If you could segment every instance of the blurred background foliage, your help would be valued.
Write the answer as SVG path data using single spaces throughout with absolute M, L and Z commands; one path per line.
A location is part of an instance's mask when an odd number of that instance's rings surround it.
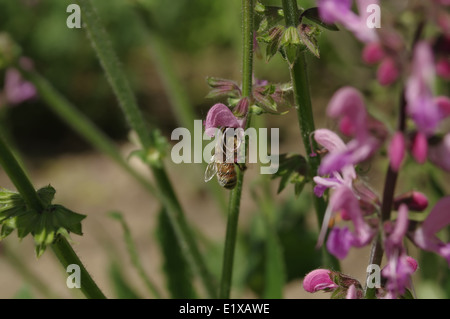
M 241 54 L 240 9 L 241 1 L 237 0 L 128 0 L 96 0 L 98 12 L 110 35 L 117 53 L 148 122 L 159 127 L 168 140 L 172 130 L 180 125 L 171 105 L 171 92 L 163 82 L 159 62 L 152 52 L 152 36 L 158 37 L 166 48 L 170 64 L 186 98 L 197 119 L 204 119 L 209 108 L 216 101 L 204 99 L 209 91 L 205 80 L 208 75 L 240 81 Z M 128 127 L 83 29 L 70 29 L 66 28 L 67 6 L 76 1 L 66 0 L 0 0 L 0 30 L 6 32 L 21 46 L 23 54 L 33 60 L 35 68 L 109 136 L 119 143 L 126 143 L 128 139 Z M 381 88 L 375 78 L 375 69 L 364 66 L 360 57 L 361 46 L 347 31 L 337 32 L 324 31 L 320 41 L 321 56 L 320 60 L 308 54 L 309 72 L 317 127 L 337 128 L 324 116 L 326 104 L 334 91 L 343 85 L 353 85 L 364 92 L 369 110 L 375 116 L 381 118 L 392 129 L 395 124 L 395 113 L 400 87 L 396 86 L 390 89 Z M 18 149 L 31 163 L 44 162 L 64 154 L 76 154 L 92 151 L 91 147 L 48 109 L 43 101 L 38 98 L 17 106 L 0 109 L 2 124 Z M 311 220 L 311 192 L 305 191 L 300 198 L 293 197 L 293 189 L 286 190 L 276 199 L 273 212 L 275 229 L 281 246 L 286 282 L 296 281 L 295 291 L 302 289 L 298 283 L 305 273 L 319 266 L 319 252 L 314 249 L 317 236 L 317 226 Z M 240 234 L 236 254 L 235 285 L 245 292 L 247 288 L 256 296 L 264 296 L 264 271 L 266 256 L 266 236 L 261 208 L 255 205 L 248 222 Z M 408 161 L 398 191 L 408 191 L 411 183 L 436 201 L 438 192 L 449 195 L 448 180 L 429 166 L 419 171 Z M 286 117 L 267 116 L 264 120 L 267 127 L 280 127 L 281 151 L 302 152 L 296 117 L 289 113 Z M 128 272 L 114 254 L 103 256 L 109 260 L 108 276 L 116 298 L 142 297 L 126 277 Z M 436 256 L 427 255 L 422 260 L 425 277 L 443 283 L 443 287 L 433 286 L 432 281 L 426 281 L 425 291 L 434 291 L 429 296 L 450 297 L 450 282 L 448 272 L 436 271 Z M 289 73 L 286 64 L 278 54 L 269 64 L 263 59 L 255 59 L 255 77 L 277 83 L 289 82 Z M 204 238 L 202 243 L 210 267 L 219 278 L 223 249 L 223 242 Z M 37 296 L 52 295 L 29 276 L 24 276 L 25 284 L 10 297 L 29 298 L 34 296 L 29 286 L 41 287 Z M 368 163 L 367 177 L 380 190 L 386 161 Z M 413 17 L 401 17 L 406 1 L 401 0 L 389 4 L 391 10 L 383 10 L 383 20 L 398 16 L 407 24 L 415 22 Z M 197 189 L 195 209 L 203 211 L 210 209 L 202 205 L 204 191 Z M 148 241 L 172 237 L 160 229 L 157 236 L 145 236 Z M 176 256 L 166 255 L 166 273 L 176 261 Z M 314 6 L 315 0 L 298 1 L 306 8 Z M 12 251 L 8 255 L 15 265 L 21 264 Z M 217 213 L 217 221 L 224 230 L 225 220 Z M 368 260 L 368 254 L 360 253 L 361 264 Z M 249 187 L 253 190 L 260 184 L 257 178 Z M 172 252 L 162 244 L 161 255 Z M 203 185 L 203 177 L 198 177 L 193 184 Z M 0 87 L 3 87 L 4 71 L 0 71 Z M 136 1 L 142 5 L 138 11 L 131 5 Z M 280 5 L 280 1 L 262 1 L 272 5 Z M 185 287 L 186 295 L 192 295 L 191 287 Z M 116 251 L 110 245 L 102 244 L 111 251 Z M 366 269 L 359 269 L 362 280 Z M 166 287 L 175 286 L 169 279 Z M 249 195 L 246 201 L 257 201 Z M 183 297 L 179 292 L 171 296 Z M 438 269 L 446 269 L 444 264 Z

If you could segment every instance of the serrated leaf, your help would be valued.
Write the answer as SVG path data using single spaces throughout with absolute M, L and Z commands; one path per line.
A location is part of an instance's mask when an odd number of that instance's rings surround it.
M 39 197 L 44 205 L 45 206 L 47 206 L 51 204 L 54 198 L 56 191 L 52 186 L 48 185 L 48 186 L 42 188 L 37 191 L 37 193 Z
M 51 205 L 55 192 L 54 188 L 49 185 L 37 191 L 37 193 L 45 207 L 41 213 L 27 208 L 20 194 L 5 190 L 0 190 L 0 224 L 2 227 L 0 234 L 0 240 L 11 234 L 15 228 L 19 238 L 22 239 L 30 233 L 34 236 L 35 250 L 38 257 L 42 255 L 48 245 L 52 244 L 58 233 L 66 237 L 69 237 L 68 231 L 81 235 L 81 222 L 86 216 L 79 214 L 73 212 L 60 205 Z
M 339 28 L 334 24 L 328 24 L 322 21 L 320 17 L 319 11 L 317 7 L 313 7 L 306 10 L 301 13 L 300 18 L 304 17 L 317 24 L 322 27 L 332 31 L 339 31 Z

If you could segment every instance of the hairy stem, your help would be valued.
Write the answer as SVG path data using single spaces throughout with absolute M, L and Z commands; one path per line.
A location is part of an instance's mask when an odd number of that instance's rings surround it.
M 71 246 L 65 238 L 60 235 L 51 246 L 53 251 L 59 260 L 66 270 L 69 265 L 76 265 L 80 267 L 80 278 L 81 290 L 88 299 L 106 299 L 105 295 L 101 291 L 96 284 Z
M 233 268 L 234 254 L 236 243 L 237 232 L 243 181 L 244 174 L 238 170 L 237 175 L 237 184 L 230 194 L 230 199 L 228 209 L 228 218 L 225 243 L 221 282 L 219 294 L 219 298 L 227 300 L 230 296 Z M 242 0 L 243 44 L 242 88 L 242 97 L 247 97 L 251 99 L 252 95 L 253 65 L 253 20 L 254 0 Z M 250 127 L 251 117 L 251 113 L 248 113 L 247 118 L 246 127 Z
M 306 57 L 304 52 L 300 52 L 290 71 L 291 79 L 293 88 L 295 105 L 297 112 L 298 121 L 305 150 L 309 169 L 309 178 L 311 179 L 317 175 L 317 171 L 320 164 L 320 156 L 311 156 L 311 151 L 317 149 L 315 141 L 310 138 L 315 129 L 309 85 Z M 297 27 L 299 20 L 299 13 L 296 0 L 284 0 L 282 1 L 286 27 L 292 26 Z M 337 271 L 340 268 L 338 260 L 333 256 L 329 254 L 324 245 L 322 248 L 322 262 L 323 266 L 332 268 Z M 316 213 L 319 228 L 322 223 L 326 209 L 327 204 L 323 197 L 314 197 Z
M 151 131 L 148 129 L 126 77 L 119 63 L 119 61 L 113 49 L 107 33 L 99 19 L 91 0 L 78 0 L 83 11 L 83 16 L 88 34 L 111 86 L 131 127 L 135 130 L 145 151 L 149 151 L 156 148 L 155 142 L 152 137 Z M 158 165 L 149 165 L 157 184 L 157 195 L 167 209 L 167 212 L 172 223 L 178 239 L 185 255 L 191 266 L 200 278 L 203 285 L 209 297 L 215 297 L 215 291 L 214 280 L 206 266 L 205 262 L 195 241 L 191 230 L 186 221 L 184 213 L 178 200 L 162 163 L 161 161 Z

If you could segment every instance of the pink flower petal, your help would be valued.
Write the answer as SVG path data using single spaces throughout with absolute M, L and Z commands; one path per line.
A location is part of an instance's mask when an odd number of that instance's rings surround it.
M 241 127 L 242 121 L 240 123 L 238 120 L 233 114 L 229 108 L 225 104 L 218 103 L 213 106 L 208 112 L 205 122 L 205 132 L 210 136 L 215 136 L 216 128 L 223 127 L 236 128 Z
M 377 79 L 380 84 L 384 86 L 388 86 L 392 84 L 398 79 L 399 75 L 400 74 L 395 62 L 392 58 L 387 57 L 383 60 L 378 69 L 377 74 Z
M 338 287 L 338 285 L 332 281 L 331 276 L 331 271 L 326 269 L 317 269 L 312 271 L 306 275 L 303 281 L 303 287 L 305 291 L 312 293 L 322 290 L 332 291 Z
M 404 137 L 402 132 L 396 132 L 389 145 L 388 152 L 390 163 L 392 169 L 397 172 L 399 169 L 404 158 L 405 154 L 405 142 Z
M 419 132 L 417 132 L 414 137 L 412 143 L 411 152 L 416 161 L 420 164 L 424 164 L 427 158 L 428 146 L 428 142 L 426 137 L 423 133 Z
M 362 134 L 364 138 L 367 134 L 367 114 L 365 106 L 362 95 L 359 91 L 352 87 L 344 87 L 335 92 L 327 107 L 327 115 L 333 118 L 347 117 L 348 119 L 352 121 L 352 125 L 354 128 L 354 133 L 357 137 Z
M 364 48 L 362 54 L 362 58 L 365 63 L 369 64 L 373 64 L 377 63 L 381 61 L 385 55 L 385 54 L 382 47 L 380 43 L 376 42 L 374 42 L 367 44 Z
M 445 227 L 450 224 L 450 196 L 443 198 L 437 202 L 423 223 L 421 227 L 422 227 L 425 235 L 430 236 L 435 234 L 439 231 Z

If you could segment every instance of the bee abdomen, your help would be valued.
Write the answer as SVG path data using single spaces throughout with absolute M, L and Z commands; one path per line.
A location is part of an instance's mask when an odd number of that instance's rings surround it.
M 219 165 L 217 173 L 217 178 L 220 185 L 228 189 L 232 189 L 236 186 L 237 182 L 236 172 L 235 170 L 234 163 L 227 163 Z

